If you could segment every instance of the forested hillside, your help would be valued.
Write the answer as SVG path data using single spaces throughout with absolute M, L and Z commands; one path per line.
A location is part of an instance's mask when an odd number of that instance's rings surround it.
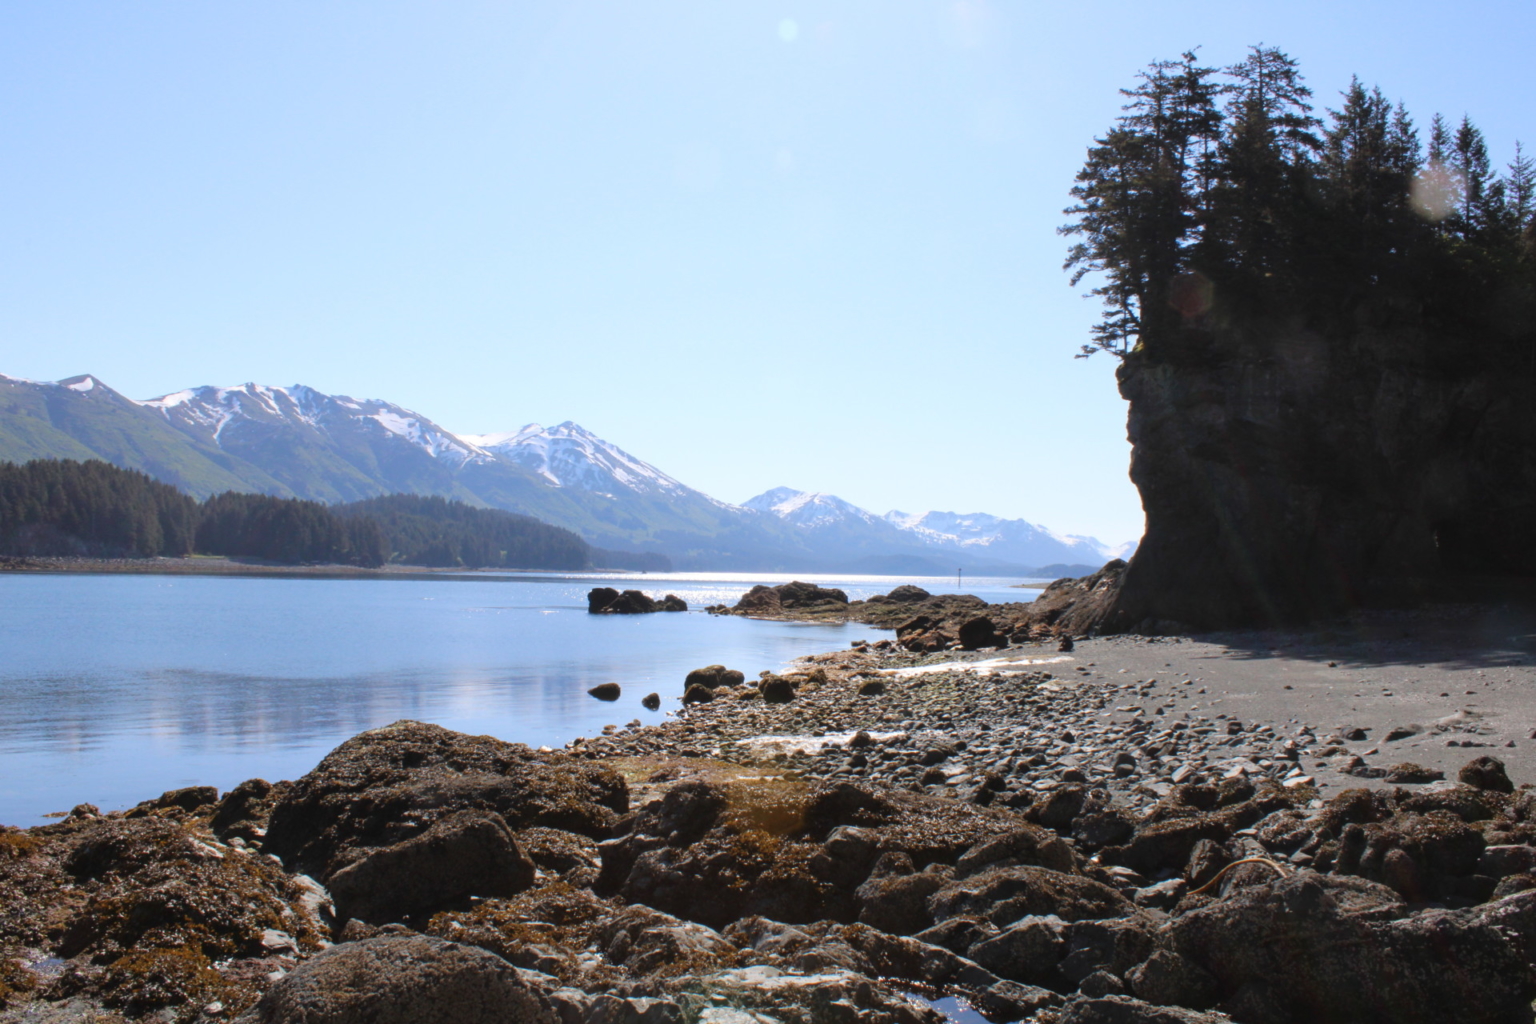
M 350 523 L 373 523 L 381 532 L 382 541 L 393 560 L 413 565 L 444 566 L 579 569 L 589 564 L 591 550 L 578 535 L 530 517 L 494 509 L 478 508 L 439 497 L 400 494 L 364 500 L 334 507 L 335 514 Z
M 21 465 L 0 462 L 0 551 L 13 554 L 74 555 L 185 556 L 192 551 L 200 509 L 195 499 L 134 469 L 124 470 L 101 461 L 37 460 Z
M 201 502 L 142 473 L 99 461 L 35 460 L 24 464 L 0 463 L 0 554 L 41 556 L 178 557 L 193 553 L 254 558 L 286 564 L 335 563 L 377 568 L 389 562 L 438 567 L 580 569 L 592 565 L 594 551 L 576 534 L 529 517 L 433 497 L 396 495 L 336 506 L 310 501 L 237 492 L 221 493 Z M 600 556 L 603 567 L 670 568 L 663 556 L 604 551 Z

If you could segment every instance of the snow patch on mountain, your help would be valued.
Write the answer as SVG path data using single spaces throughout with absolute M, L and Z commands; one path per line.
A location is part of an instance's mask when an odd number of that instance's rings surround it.
M 622 489 L 638 493 L 677 496 L 698 493 L 655 467 L 635 457 L 570 420 L 548 429 L 534 422 L 515 432 L 457 435 L 464 443 L 519 464 L 533 471 L 555 486 L 606 494 Z
M 179 425 L 200 427 L 215 444 L 221 444 L 225 431 L 256 423 L 291 427 L 298 426 L 333 436 L 350 431 L 381 430 L 455 466 L 492 458 L 489 454 L 465 442 L 418 414 L 387 402 L 328 395 L 303 385 L 275 387 L 249 383 L 233 387 L 204 386 L 172 393 L 137 404 L 158 411 Z
M 878 517 L 834 495 L 818 492 L 804 492 L 786 487 L 777 487 L 741 503 L 743 507 L 774 515 L 796 526 L 812 528 L 853 521 L 871 524 L 879 522 Z

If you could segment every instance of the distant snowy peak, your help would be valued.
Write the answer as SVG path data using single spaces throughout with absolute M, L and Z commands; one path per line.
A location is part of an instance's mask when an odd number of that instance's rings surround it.
M 879 522 L 879 517 L 834 495 L 818 492 L 805 492 L 786 487 L 778 487 L 758 495 L 742 503 L 744 507 L 771 514 L 796 526 L 815 527 L 856 521 L 873 524 Z
M 1095 538 L 1060 534 L 1020 519 L 1007 519 L 983 513 L 958 514 L 953 512 L 933 511 L 915 515 L 892 510 L 885 519 L 899 528 L 921 536 L 930 543 L 1012 554 L 1021 550 L 1037 550 L 1043 547 L 1058 547 L 1063 555 L 1074 552 L 1080 559 L 1114 558 L 1118 552 Z
M 612 494 L 619 490 L 648 494 L 679 495 L 697 493 L 690 488 L 651 465 L 633 456 L 573 422 L 567 421 L 553 427 L 530 424 L 515 432 L 458 436 L 464 443 L 530 469 L 553 485 L 604 494 Z
M 138 404 L 161 413 L 174 423 L 221 445 L 227 431 L 246 429 L 255 426 L 285 426 L 313 430 L 333 437 L 346 433 L 361 432 L 390 435 L 454 466 L 492 457 L 413 412 L 387 402 L 328 395 L 303 385 L 275 387 L 249 383 L 234 387 L 204 386 L 171 393 Z

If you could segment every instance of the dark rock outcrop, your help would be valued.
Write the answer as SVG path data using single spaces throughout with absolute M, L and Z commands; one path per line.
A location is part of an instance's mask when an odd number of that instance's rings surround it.
M 608 682 L 592 687 L 587 691 L 590 696 L 603 701 L 615 701 L 622 695 L 622 689 L 619 683 Z
M 272 812 L 264 849 L 280 857 L 290 870 L 304 871 L 323 881 L 373 849 L 399 844 L 427 831 L 436 821 L 470 809 L 496 813 L 511 829 L 546 826 L 596 837 L 605 835 L 617 817 L 628 809 L 628 790 L 623 778 L 613 771 L 558 753 L 538 753 L 524 746 L 481 736 L 470 736 L 423 723 L 404 721 L 356 735 L 332 751 L 314 770 L 292 784 Z
M 1414 600 L 1442 573 L 1536 575 L 1536 558 L 1523 542 L 1536 501 L 1536 472 L 1528 455 L 1536 446 L 1536 423 L 1529 414 L 1530 375 L 1525 367 L 1445 361 L 1445 340 L 1420 329 L 1393 328 L 1397 313 L 1363 308 L 1325 336 L 1298 315 L 1175 331 L 1126 356 L 1117 371 L 1120 393 L 1129 403 L 1130 471 L 1146 514 L 1146 531 L 1118 586 L 1083 611 L 1102 630 L 1153 632 L 1167 622 L 1210 628 L 1316 619 L 1369 603 Z

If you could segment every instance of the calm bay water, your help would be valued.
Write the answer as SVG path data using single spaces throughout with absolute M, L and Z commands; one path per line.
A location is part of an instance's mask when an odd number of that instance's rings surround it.
M 181 785 L 209 784 L 226 790 L 247 777 L 295 778 L 350 735 L 406 717 L 458 730 L 555 748 L 577 736 L 598 734 L 606 723 L 656 722 L 677 706 L 687 670 L 718 661 L 753 676 L 804 655 L 845 647 L 854 639 L 881 635 L 869 626 L 782 623 L 709 616 L 701 611 L 635 616 L 588 616 L 585 592 L 601 585 L 680 595 L 692 609 L 734 601 L 754 584 L 786 582 L 790 577 L 733 574 L 567 575 L 490 575 L 474 580 L 349 580 L 0 573 L 0 823 L 28 826 L 82 801 L 117 810 Z M 957 592 L 954 579 L 801 576 L 861 598 L 909 581 L 935 592 Z M 1019 581 L 982 578 L 957 588 L 992 601 L 1030 600 L 1036 592 L 1008 586 Z M 585 691 L 608 680 L 622 684 L 623 696 L 613 704 L 595 701 Z M 660 712 L 646 712 L 639 700 L 653 690 L 664 698 Z

